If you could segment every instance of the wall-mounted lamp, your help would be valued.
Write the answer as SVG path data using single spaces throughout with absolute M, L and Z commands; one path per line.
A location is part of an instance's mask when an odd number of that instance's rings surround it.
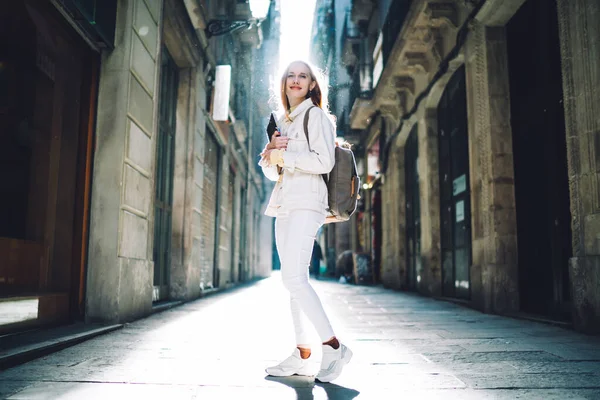
M 271 4 L 271 0 L 249 0 L 249 6 L 252 14 L 252 18 L 245 20 L 233 20 L 221 19 L 211 20 L 207 25 L 205 32 L 207 37 L 218 36 L 228 33 L 235 32 L 246 27 L 249 29 L 254 25 L 259 26 L 264 19 L 265 19 Z
M 259 25 L 263 21 L 255 18 L 252 18 L 247 20 L 212 20 L 208 23 L 206 28 L 205 33 L 208 38 L 215 36 L 219 36 L 228 33 L 235 32 L 242 29 L 246 27 L 249 29 L 254 25 Z

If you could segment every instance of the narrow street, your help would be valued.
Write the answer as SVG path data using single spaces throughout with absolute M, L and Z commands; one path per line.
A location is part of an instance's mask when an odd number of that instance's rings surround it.
M 279 274 L 253 284 L 204 298 L 128 324 L 122 329 L 0 373 L 0 397 L 11 399 L 363 399 L 600 399 L 600 338 L 582 335 L 566 329 L 538 323 L 484 314 L 455 304 L 382 288 L 339 284 L 331 281 L 315 281 L 315 286 L 323 300 L 339 336 L 354 351 L 355 357 L 335 384 L 315 384 L 312 377 L 266 378 L 265 367 L 287 356 L 294 344 L 286 294 L 280 285 Z M 315 352 L 315 372 L 321 355 Z

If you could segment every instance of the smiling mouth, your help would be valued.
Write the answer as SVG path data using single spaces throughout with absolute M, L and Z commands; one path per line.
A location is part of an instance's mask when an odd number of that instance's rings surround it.
M 298 86 L 291 86 L 290 89 L 295 90 L 300 90 L 302 89 Z

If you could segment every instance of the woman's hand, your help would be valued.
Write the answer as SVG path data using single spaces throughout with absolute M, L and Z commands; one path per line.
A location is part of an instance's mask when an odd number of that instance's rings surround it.
M 262 160 L 263 161 L 270 165 L 270 153 L 275 149 L 270 149 L 268 145 L 267 146 L 260 155 Z
M 289 139 L 288 137 L 282 137 L 280 132 L 278 131 L 273 134 L 273 135 L 270 142 L 267 146 L 266 148 L 267 150 L 278 149 L 283 149 L 283 150 L 287 149 L 287 146 Z
M 284 160 L 283 158 L 283 154 L 285 150 L 277 149 L 269 149 L 265 148 L 261 154 L 261 162 L 265 163 L 271 166 L 277 165 L 283 167 Z

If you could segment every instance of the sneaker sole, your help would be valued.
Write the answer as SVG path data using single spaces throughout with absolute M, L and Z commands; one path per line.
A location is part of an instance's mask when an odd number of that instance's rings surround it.
M 269 369 L 265 369 L 265 371 L 269 376 L 280 377 L 287 377 L 295 375 L 302 376 L 312 376 L 313 374 L 308 371 L 308 369 L 303 370 L 286 372 L 282 371 L 269 371 Z
M 318 377 L 314 380 L 324 383 L 328 383 L 338 378 L 341 374 L 343 369 L 352 359 L 353 353 L 349 348 L 346 348 L 346 352 L 340 361 L 336 366 L 335 370 L 330 374 L 324 377 Z

